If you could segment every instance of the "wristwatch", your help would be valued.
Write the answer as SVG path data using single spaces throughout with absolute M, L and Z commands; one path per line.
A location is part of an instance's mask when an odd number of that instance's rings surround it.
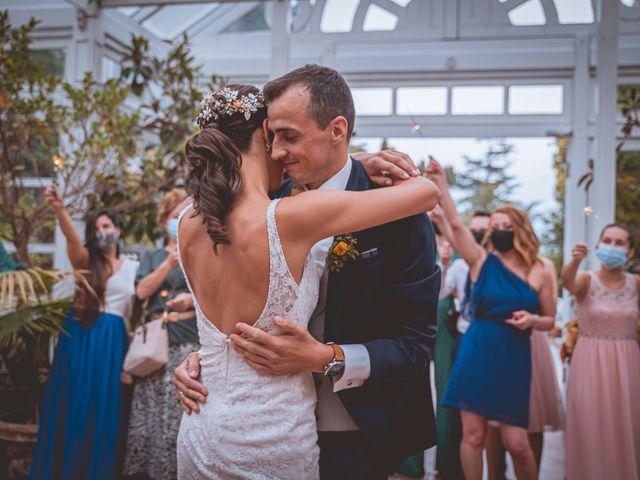
M 343 349 L 338 345 L 333 342 L 327 342 L 327 345 L 329 345 L 333 348 L 334 354 L 333 358 L 329 363 L 324 366 L 323 370 L 323 374 L 326 376 L 331 377 L 339 375 L 343 373 L 345 368 L 345 357 Z

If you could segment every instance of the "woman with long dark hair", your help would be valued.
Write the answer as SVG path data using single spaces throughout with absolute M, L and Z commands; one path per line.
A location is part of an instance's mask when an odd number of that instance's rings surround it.
M 471 307 L 473 320 L 468 330 L 462 338 L 443 401 L 443 405 L 460 410 L 463 430 L 460 456 L 466 480 L 479 480 L 482 476 L 483 462 L 482 457 L 488 421 L 498 421 L 502 439 L 513 460 L 518 479 L 537 479 L 537 468 L 528 438 L 531 373 L 531 353 L 529 337 L 532 329 L 549 330 L 554 326 L 555 308 L 551 277 L 538 255 L 539 243 L 526 214 L 518 208 L 508 205 L 495 209 L 490 218 L 490 231 L 488 252 L 478 244 L 463 223 L 448 192 L 448 186 L 441 166 L 432 158 L 429 169 L 429 176 L 442 191 L 442 203 L 443 209 L 457 239 L 457 251 L 469 266 L 472 285 Z
M 45 197 L 54 210 L 67 243 L 67 251 L 73 268 L 86 271 L 87 288 L 81 283 L 77 284 L 75 307 L 66 318 L 59 338 L 45 391 L 40 420 L 37 444 L 29 479 L 111 479 L 118 476 L 126 430 L 126 414 L 122 399 L 123 394 L 120 381 L 122 365 L 128 344 L 127 323 L 132 311 L 138 262 L 120 258 L 119 243 L 122 233 L 118 219 L 105 209 L 89 212 L 86 218 L 85 240 L 84 244 L 53 185 L 45 190 Z

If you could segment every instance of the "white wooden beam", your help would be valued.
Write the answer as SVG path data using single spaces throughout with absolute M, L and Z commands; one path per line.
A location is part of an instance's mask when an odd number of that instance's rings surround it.
M 619 1 L 607 2 L 601 1 L 598 15 L 599 23 L 597 41 L 597 107 L 594 165 L 594 180 L 591 192 L 593 207 L 593 218 L 590 222 L 590 230 L 589 239 L 595 241 L 603 226 L 614 221 L 615 217 L 616 188 L 616 145 L 617 127 L 616 123 L 617 111 L 618 47 Z
M 290 8 L 290 0 L 275 0 L 272 5 L 271 40 L 271 59 L 270 78 L 275 78 L 285 73 L 289 70 L 290 48 L 290 38 L 288 21 Z
M 566 175 L 564 242 L 564 260 L 569 261 L 571 248 L 577 242 L 588 242 L 587 220 L 584 211 L 586 204 L 586 195 L 584 189 L 577 185 L 579 178 L 588 172 L 589 148 L 589 127 L 588 123 L 590 108 L 590 103 L 589 99 L 594 98 L 590 91 L 589 70 L 589 45 L 588 40 L 584 35 L 575 39 L 575 50 L 576 66 L 573 77 L 572 102 L 572 134 L 568 148 L 568 162 Z
M 213 3 L 212 0 L 101 0 L 101 8 L 131 7 L 156 6 L 177 5 L 183 5 L 203 3 Z M 241 3 L 249 1 L 270 1 L 268 0 L 215 0 L 216 3 Z M 76 2 L 80 0 L 72 0 Z

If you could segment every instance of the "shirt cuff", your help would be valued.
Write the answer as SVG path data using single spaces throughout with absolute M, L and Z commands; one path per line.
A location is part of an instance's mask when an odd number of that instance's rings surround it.
M 371 366 L 369 353 L 365 346 L 361 344 L 352 344 L 350 345 L 340 345 L 344 351 L 345 359 L 345 368 L 343 373 L 339 378 L 334 379 L 333 388 L 333 392 L 362 386 L 370 376 L 370 372 Z

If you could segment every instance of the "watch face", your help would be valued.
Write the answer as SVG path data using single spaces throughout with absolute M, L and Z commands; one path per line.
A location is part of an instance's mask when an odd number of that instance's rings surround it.
M 341 374 L 344 370 L 344 362 L 339 362 L 335 361 L 337 362 L 332 362 L 327 368 L 325 375 L 330 377 L 335 376 Z

